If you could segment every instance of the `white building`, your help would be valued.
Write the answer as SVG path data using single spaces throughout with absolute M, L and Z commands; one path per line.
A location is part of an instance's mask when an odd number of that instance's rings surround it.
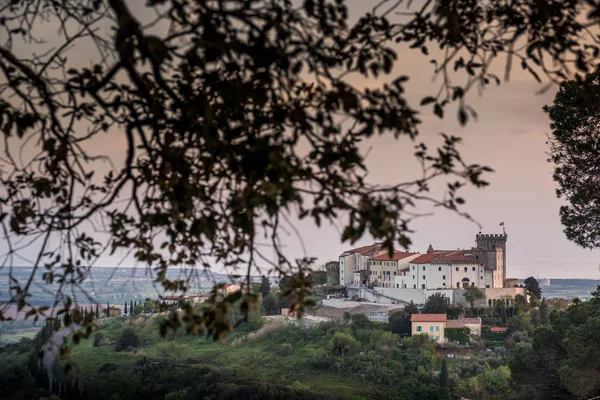
M 354 272 L 365 270 L 368 270 L 369 266 L 369 260 L 373 257 L 386 252 L 387 250 L 382 248 L 382 243 L 378 242 L 368 246 L 365 246 L 346 251 L 339 256 L 340 280 L 340 285 L 352 285 L 354 280 Z
M 407 252 L 395 251 L 391 257 L 385 252 L 372 258 L 369 262 L 369 269 L 368 273 L 370 286 L 379 287 L 384 287 L 391 288 L 404 286 L 397 286 L 396 278 L 401 275 L 403 270 L 408 270 L 409 262 L 420 256 L 420 254 Z
M 365 284 L 367 275 L 369 285 L 376 287 L 402 289 L 462 289 L 472 285 L 481 288 L 504 288 L 506 280 L 506 234 L 480 234 L 476 234 L 476 247 L 466 250 L 436 250 L 430 245 L 426 254 L 410 253 L 395 251 L 391 258 L 380 242 L 344 252 L 339 258 L 340 268 L 340 284 L 361 286 Z

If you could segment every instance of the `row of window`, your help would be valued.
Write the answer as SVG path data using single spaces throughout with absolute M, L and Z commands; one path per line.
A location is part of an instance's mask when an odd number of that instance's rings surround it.
M 430 332 L 440 332 L 440 327 L 438 326 L 430 326 L 429 329 Z M 416 329 L 417 332 L 423 332 L 423 327 L 421 326 L 417 326 Z M 435 331 L 434 329 L 435 327 Z
M 464 267 L 464 272 L 466 272 L 468 271 L 468 267 Z M 477 267 L 472 267 L 472 271 L 475 272 Z M 416 266 L 413 265 L 412 269 L 413 271 L 416 270 Z M 438 271 L 442 271 L 442 266 L 438 267 Z M 455 267 L 455 269 L 458 273 L 459 270 L 459 267 Z M 425 265 L 424 267 L 423 265 L 423 271 L 427 270 L 426 269 Z

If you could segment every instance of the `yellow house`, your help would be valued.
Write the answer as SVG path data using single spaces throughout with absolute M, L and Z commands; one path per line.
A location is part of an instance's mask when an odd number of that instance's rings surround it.
M 427 334 L 431 340 L 439 342 L 445 342 L 445 330 L 447 322 L 447 318 L 446 314 L 412 314 L 411 317 L 412 335 Z

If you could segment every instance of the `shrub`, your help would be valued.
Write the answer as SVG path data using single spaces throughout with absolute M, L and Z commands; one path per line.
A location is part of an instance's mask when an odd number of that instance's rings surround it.
M 352 335 L 342 332 L 336 332 L 331 339 L 329 345 L 330 349 L 334 354 L 342 356 L 350 354 L 356 350 L 359 346 L 358 342 Z
M 283 343 L 285 344 L 281 344 L 277 351 L 277 354 L 280 355 L 288 355 L 293 353 L 294 349 L 293 345 L 289 343 Z
M 106 345 L 106 341 L 107 342 L 104 336 L 101 332 L 97 332 L 94 337 L 93 344 L 94 347 L 98 347 Z
M 183 389 L 181 390 L 180 390 L 168 393 L 165 397 L 165 400 L 187 400 L 188 396 L 188 392 L 187 389 Z
M 120 352 L 118 351 L 123 351 L 138 347 L 138 338 L 136 334 L 132 329 L 128 328 L 123 330 L 121 334 L 117 340 L 115 348 L 115 351 Z
M 165 343 L 160 343 L 155 346 L 157 357 L 162 361 L 166 363 L 173 364 L 181 360 L 189 349 L 188 346 L 179 344 L 172 342 L 163 342 Z

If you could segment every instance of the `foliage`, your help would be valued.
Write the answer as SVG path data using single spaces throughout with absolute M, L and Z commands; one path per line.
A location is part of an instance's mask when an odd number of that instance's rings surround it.
M 539 282 L 533 277 L 529 277 L 525 279 L 524 284 L 527 290 L 527 293 L 531 296 L 537 299 L 541 299 L 542 297 L 542 291 L 540 287 Z
M 279 315 L 280 311 L 277 300 L 276 295 L 272 293 L 269 293 L 269 294 L 262 298 L 262 307 L 265 314 L 266 315 Z
M 446 314 L 450 303 L 448 297 L 439 292 L 436 292 L 427 299 L 424 305 L 423 313 L 430 314 Z
M 600 329 L 600 316 L 598 305 L 600 301 L 600 291 L 595 291 L 589 303 L 578 302 L 565 309 L 551 311 L 548 318 L 548 323 L 540 326 L 532 332 L 532 343 L 518 343 L 510 359 L 510 368 L 520 386 L 529 390 L 537 398 L 547 398 L 551 396 L 590 398 L 600 395 L 600 388 L 598 378 L 600 371 L 600 365 L 598 361 L 600 344 L 597 337 L 597 329 Z
M 169 365 L 172 365 L 181 361 L 184 356 L 189 350 L 188 346 L 170 341 L 166 342 L 160 343 L 155 346 L 156 355 L 158 359 Z
M 22 309 L 30 304 L 31 288 L 39 266 L 45 265 L 44 282 L 82 287 L 96 259 L 105 251 L 131 253 L 136 261 L 155 270 L 155 280 L 168 290 L 186 289 L 187 279 L 167 280 L 166 271 L 173 266 L 210 268 L 214 261 L 233 271 L 243 265 L 248 275 L 267 259 L 255 238 L 266 237 L 278 256 L 270 269 L 295 276 L 288 292 L 293 310 L 302 313 L 309 290 L 309 259 L 291 261 L 282 253 L 279 238 L 290 216 L 320 224 L 342 219 L 342 240 L 355 242 L 366 235 L 383 241 L 386 249 L 409 246 L 413 207 L 425 202 L 456 211 L 465 201 L 457 192 L 466 185 L 484 186 L 483 174 L 490 168 L 466 163 L 456 148 L 461 139 L 446 135 L 436 150 L 416 141 L 416 157 L 423 167 L 417 178 L 384 187 L 368 182 L 362 143 L 377 134 L 416 139 L 419 133 L 418 107 L 429 107 L 439 118 L 455 103 L 460 124 L 477 115 L 468 102 L 468 90 L 501 82 L 491 71 L 494 59 L 507 57 L 505 79 L 509 78 L 513 57 L 538 81 L 543 73 L 553 80 L 572 76 L 572 63 L 583 73 L 594 68 L 597 45 L 588 37 L 598 22 L 598 5 L 584 0 L 555 1 L 551 5 L 519 0 L 509 8 L 502 2 L 407 2 L 408 13 L 394 14 L 402 2 L 384 0 L 369 13 L 352 19 L 343 1 L 305 1 L 301 4 L 279 0 L 223 1 L 160 0 L 141 3 L 133 14 L 124 0 L 25 0 L 9 2 L 0 21 L 6 42 L 0 48 L 3 99 L 0 104 L 3 135 L 1 220 L 11 254 L 31 251 L 14 245 L 27 236 L 40 253 L 30 280 L 12 283 L 10 302 Z M 404 87 L 409 77 L 395 72 L 386 83 L 376 80 L 393 72 L 398 56 L 394 46 L 399 43 L 428 55 L 428 45 L 443 49 L 438 57 L 431 56 L 433 73 L 443 77 L 440 88 L 422 99 L 419 106 L 409 103 Z M 211 305 L 182 321 L 167 319 L 167 327 L 196 324 L 187 331 L 202 329 L 219 338 L 232 329 L 224 311 L 241 296 L 212 298 Z M 93 152 L 108 132 L 114 132 L 124 145 L 114 164 L 106 154 Z M 47 44 L 34 36 L 41 20 L 74 28 L 60 30 L 55 42 Z M 438 198 L 427 194 L 433 180 L 442 182 L 449 190 Z M 16 50 L 21 42 L 38 43 L 35 54 L 21 56 Z M 81 60 L 80 46 L 99 49 L 96 59 Z M 247 294 L 241 306 L 246 312 L 256 297 Z M 67 302 L 64 290 L 57 290 L 56 302 Z M 103 233 L 87 235 L 103 220 Z M 19 151 L 26 145 L 32 148 L 26 155 Z M 157 20 L 142 20 L 150 14 Z
M 120 351 L 127 351 L 134 348 L 138 347 L 139 342 L 136 334 L 134 330 L 130 328 L 127 328 L 122 331 L 119 337 L 116 342 L 115 347 L 115 351 L 119 352 Z
M 409 335 L 411 332 L 411 315 L 404 309 L 396 309 L 391 312 L 388 319 L 390 324 L 391 332 L 402 335 Z
M 335 354 L 343 357 L 344 356 L 350 354 L 358 349 L 359 344 L 353 336 L 347 333 L 341 332 L 336 332 L 333 336 L 330 341 L 329 347 L 331 351 Z
M 597 72 L 579 80 L 563 81 L 551 106 L 545 106 L 544 110 L 550 119 L 552 135 L 549 141 L 550 149 L 550 160 L 554 165 L 553 179 L 558 183 L 557 197 L 565 199 L 567 204 L 560 206 L 560 218 L 567 238 L 582 247 L 591 249 L 600 247 L 600 224 L 593 222 L 600 211 L 600 192 L 598 182 L 600 171 L 598 144 L 600 140 L 600 80 Z
M 467 328 L 446 328 L 444 332 L 446 339 L 451 342 L 457 342 L 455 343 L 465 344 L 469 343 L 470 334 L 470 330 Z
M 526 297 L 520 294 L 517 294 L 514 299 L 514 305 L 517 310 L 523 310 L 525 309 L 527 305 L 527 301 Z
M 408 313 L 410 315 L 418 313 L 418 309 L 415 303 L 411 300 L 404 308 L 404 311 Z
M 268 277 L 264 275 L 262 275 L 261 279 L 260 288 L 260 292 L 263 298 L 263 299 L 270 294 L 271 284 L 271 283 Z
M 472 309 L 474 308 L 476 300 L 485 299 L 485 294 L 475 286 L 468 286 L 465 290 L 464 296 L 465 300 L 469 303 Z
M 115 398 L 121 400 L 135 400 L 137 397 L 136 393 L 141 388 L 141 381 L 136 375 L 126 374 L 122 369 L 116 369 L 109 373 L 104 384 L 100 386 L 99 398 L 108 399 Z
M 96 347 L 98 347 L 106 345 L 107 342 L 102 332 L 97 332 L 94 336 L 93 342 L 93 346 Z

